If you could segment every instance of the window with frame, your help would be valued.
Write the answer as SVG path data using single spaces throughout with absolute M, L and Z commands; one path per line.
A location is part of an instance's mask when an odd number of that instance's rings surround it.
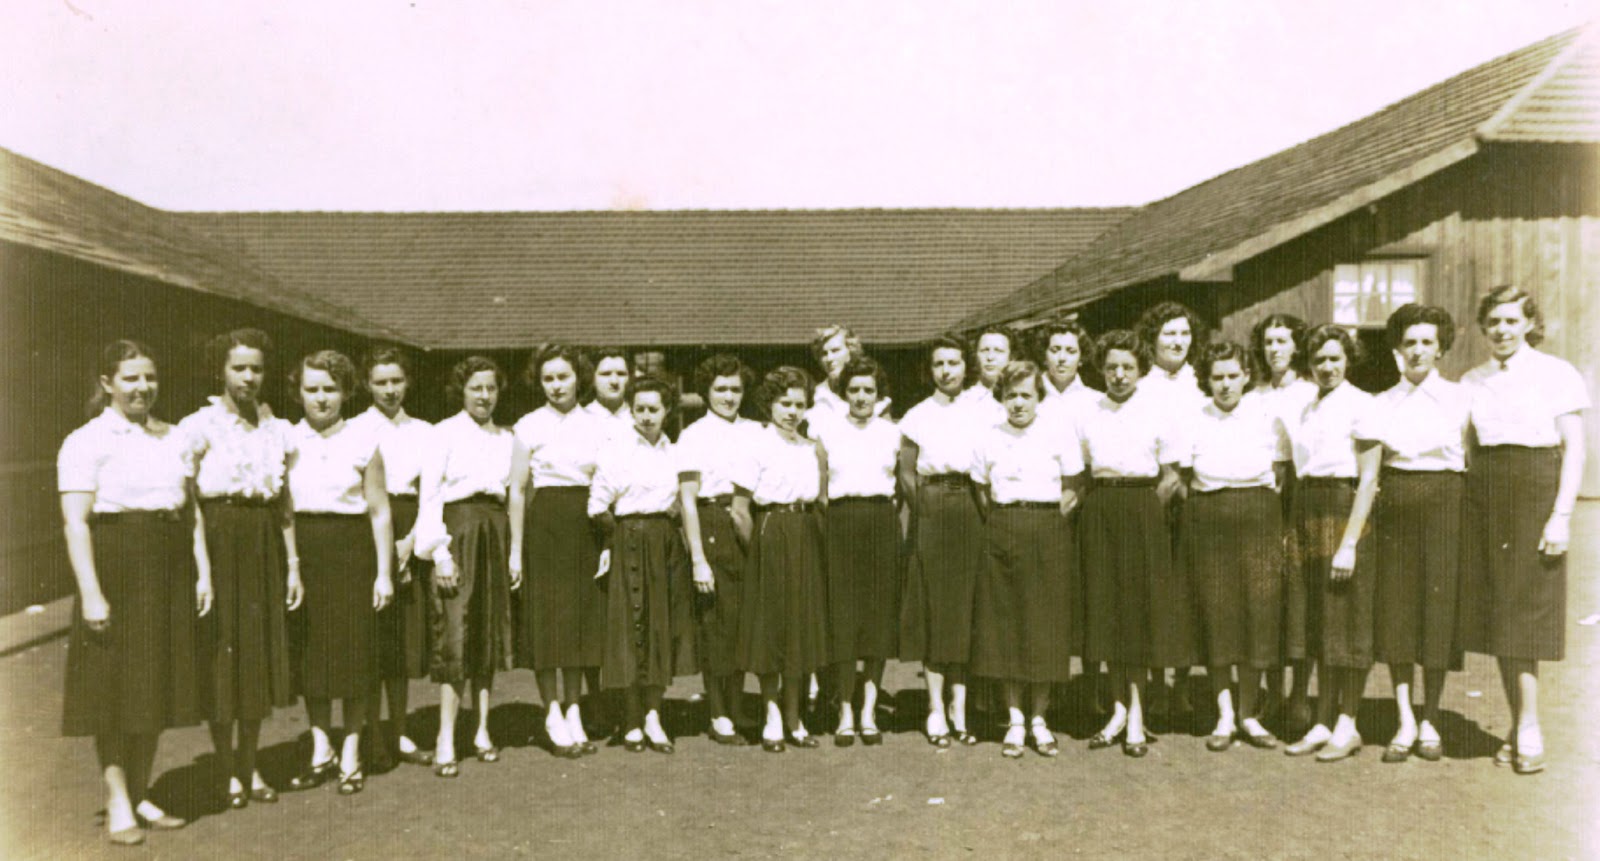
M 1418 258 L 1374 258 L 1357 263 L 1336 265 L 1334 270 L 1332 323 L 1355 327 L 1382 327 L 1393 311 L 1408 303 L 1420 301 L 1426 275 L 1426 260 Z

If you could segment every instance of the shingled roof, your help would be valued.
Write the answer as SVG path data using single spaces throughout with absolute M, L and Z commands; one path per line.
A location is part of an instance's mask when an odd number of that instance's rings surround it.
M 0 240 L 48 251 L 190 289 L 244 301 L 252 305 L 369 337 L 399 339 L 399 333 L 369 320 L 366 316 L 289 287 L 185 227 L 173 216 L 0 147 Z
M 1130 214 L 1131 208 L 1035 210 L 899 210 L 437 213 L 187 213 L 180 220 L 288 284 L 357 309 L 427 347 L 453 349 L 514 347 L 554 338 L 594 345 L 803 344 L 820 324 L 845 321 L 867 342 L 888 345 L 920 341 L 1046 272 Z
M 1191 281 L 1227 281 L 1233 266 L 1475 154 L 1483 141 L 1600 142 L 1600 103 L 1595 74 L 1600 58 L 1594 35 L 1580 29 L 1565 32 L 1479 66 L 1337 130 L 1212 179 L 1139 210 L 1084 251 L 1036 281 L 963 320 L 962 329 L 995 322 L 1014 322 L 1078 307 L 1126 287 L 1170 277 Z

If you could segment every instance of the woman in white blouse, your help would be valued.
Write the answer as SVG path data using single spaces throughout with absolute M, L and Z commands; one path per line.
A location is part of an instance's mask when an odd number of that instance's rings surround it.
M 1363 745 L 1355 721 L 1373 658 L 1375 547 L 1369 519 L 1377 493 L 1382 452 L 1379 446 L 1357 439 L 1355 431 L 1372 407 L 1373 398 L 1347 381 L 1348 370 L 1362 361 L 1359 341 L 1348 328 L 1330 324 L 1317 327 L 1305 339 L 1318 395 L 1289 426 L 1298 485 L 1290 520 L 1292 560 L 1285 592 L 1290 603 L 1285 619 L 1287 652 L 1317 659 L 1320 679 L 1316 722 L 1300 739 L 1284 748 L 1290 757 L 1316 753 L 1318 761 L 1329 762 L 1350 757 Z
M 595 352 L 586 363 L 591 370 L 587 386 L 593 399 L 584 406 L 585 411 L 599 420 L 609 434 L 627 438 L 634 432 L 634 426 L 627 399 L 627 387 L 633 376 L 632 364 L 626 351 L 618 348 L 604 348 Z
M 785 735 L 798 748 L 816 748 L 819 743 L 801 723 L 800 704 L 806 677 L 827 664 L 827 602 L 822 516 L 827 497 L 827 467 L 821 446 L 800 433 L 799 426 L 808 406 L 813 383 L 803 370 L 785 365 L 768 373 L 756 393 L 756 404 L 771 421 L 764 431 L 750 435 L 755 465 L 746 479 L 752 484 L 735 483 L 735 524 L 751 523 L 749 535 L 744 536 L 749 549 L 736 660 L 744 670 L 758 675 L 767 718 L 762 731 L 762 749 L 778 754 L 785 750 Z
M 488 730 L 490 693 L 496 672 L 510 667 L 512 651 L 511 590 L 517 588 L 520 572 L 508 568 L 510 534 L 505 505 L 512 464 L 512 434 L 494 423 L 494 411 L 506 379 L 495 361 L 475 355 L 455 364 L 446 391 L 447 402 L 460 405 L 460 412 L 436 425 L 420 474 L 421 501 L 416 530 L 416 554 L 434 562 L 429 614 L 433 622 L 431 678 L 440 685 L 440 719 L 433 769 L 441 779 L 459 776 L 459 760 L 455 748 L 455 725 L 462 696 L 476 696 L 477 727 L 473 742 L 475 756 L 480 762 L 493 763 L 500 757 Z
M 975 674 L 999 681 L 1010 718 L 1001 753 L 1010 759 L 1022 756 L 1024 742 L 1031 740 L 1038 754 L 1054 758 L 1060 751 L 1046 720 L 1052 685 L 1069 681 L 1072 655 L 1081 651 L 1082 585 L 1079 579 L 1071 518 L 1077 506 L 1084 463 L 1077 435 L 1036 420 L 1046 383 L 1036 364 L 1024 361 L 1010 363 L 999 377 L 994 393 L 1006 410 L 1007 420 L 980 433 L 971 475 L 987 517 L 985 565 L 980 569 L 976 588 L 972 669 Z
M 579 406 L 578 394 L 590 367 L 578 351 L 564 345 L 550 345 L 538 352 L 529 364 L 529 376 L 541 405 L 515 423 L 510 504 L 512 569 L 515 578 L 527 581 L 520 590 L 517 653 L 518 666 L 533 668 L 541 697 L 547 708 L 545 724 L 554 755 L 572 757 L 598 752 L 584 728 L 579 700 L 586 680 L 591 692 L 599 691 L 599 674 L 606 634 L 606 598 L 595 575 L 599 557 L 598 545 L 586 508 L 600 443 L 610 432 L 607 426 Z
M 1084 379 L 1085 362 L 1093 349 L 1093 341 L 1087 330 L 1075 317 L 1041 326 L 1035 351 L 1035 358 L 1044 372 L 1047 385 L 1040 407 L 1042 417 L 1072 422 L 1101 396 L 1101 392 L 1089 386 Z
M 1457 620 L 1460 595 L 1461 534 L 1464 528 L 1465 448 L 1469 417 L 1469 393 L 1441 376 L 1435 364 L 1452 347 L 1455 329 L 1449 314 L 1441 308 L 1410 303 L 1396 310 L 1388 320 L 1385 333 L 1403 371 L 1400 381 L 1377 397 L 1372 410 L 1356 430 L 1357 438 L 1381 444 L 1384 451 L 1376 518 L 1378 564 L 1374 647 L 1376 659 L 1390 665 L 1400 726 L 1382 757 L 1388 763 L 1404 762 L 1413 752 L 1428 762 L 1442 758 L 1442 743 L 1437 726 L 1447 672 L 1462 661 Z M 1423 665 L 1424 709 L 1420 725 L 1413 712 L 1411 694 L 1416 663 Z
M 910 552 L 901 604 L 899 656 L 902 661 L 922 661 L 930 703 L 924 731 L 931 745 L 948 749 L 953 739 L 970 746 L 979 740 L 967 730 L 967 668 L 971 658 L 972 617 L 977 573 L 983 563 L 982 524 L 970 472 L 979 433 L 993 413 L 979 401 L 999 407 L 987 387 L 969 386 L 967 344 L 953 335 L 931 341 L 922 354 L 935 392 L 909 410 L 900 422 L 899 486 L 910 508 L 908 544 Z M 945 685 L 950 687 L 947 708 Z
M 600 452 L 586 507 L 603 539 L 600 566 L 607 596 L 607 633 L 600 675 L 603 688 L 622 691 L 625 703 L 623 746 L 629 753 L 648 749 L 669 755 L 675 750 L 660 721 L 662 695 L 675 676 L 694 673 L 693 589 L 690 585 L 689 565 L 677 519 L 678 478 L 676 452 L 664 433 L 664 423 L 676 405 L 676 391 L 662 379 L 648 377 L 631 381 L 625 400 L 634 424 L 629 436 L 616 436 Z
M 825 421 L 845 418 L 848 412 L 848 404 L 839 392 L 839 376 L 849 362 L 864 356 L 863 343 L 850 328 L 837 323 L 819 328 L 811 344 L 812 354 L 822 372 L 822 379 L 814 389 L 812 404 L 806 415 L 808 426 L 813 427 Z M 875 406 L 875 414 L 888 416 L 890 399 L 885 395 Z
M 338 794 L 349 795 L 362 791 L 365 781 L 358 744 L 367 721 L 371 693 L 378 687 L 377 615 L 392 599 L 393 536 L 383 463 L 376 434 L 367 427 L 343 421 L 341 408 L 356 384 L 356 367 L 344 354 L 325 349 L 305 357 L 290 376 L 306 417 L 293 427 L 288 484 L 295 511 L 295 529 L 305 587 L 299 679 L 311 726 L 312 751 L 308 770 L 290 781 L 289 789 L 304 790 L 320 786 L 338 771 Z M 330 743 L 332 701 L 341 700 L 346 733 L 340 754 L 336 757 Z
M 293 702 L 286 614 L 300 605 L 303 589 L 294 534 L 293 511 L 286 485 L 287 460 L 292 447 L 289 423 L 276 417 L 260 397 L 271 342 L 264 332 L 255 329 L 238 329 L 211 339 L 206 349 L 207 363 L 219 375 L 223 393 L 179 423 L 195 462 L 194 489 L 203 515 L 215 597 L 214 610 L 201 626 L 200 665 L 201 694 L 231 809 L 245 808 L 250 802 L 275 803 L 279 797 L 255 768 L 260 725 L 275 707 L 286 707 Z
M 1185 473 L 1189 487 L 1182 514 L 1180 563 L 1196 594 L 1208 675 L 1218 707 L 1218 721 L 1206 743 L 1214 753 L 1228 750 L 1237 736 L 1256 748 L 1275 748 L 1278 740 L 1261 725 L 1257 702 L 1268 671 L 1281 664 L 1281 623 L 1283 612 L 1283 520 L 1279 494 L 1291 454 L 1285 424 L 1260 398 L 1244 398 L 1250 379 L 1246 350 L 1234 342 L 1219 342 L 1203 348 L 1196 368 L 1201 387 L 1213 400 L 1199 411 L 1185 436 L 1189 452 Z M 1236 713 L 1229 686 L 1235 671 L 1238 676 L 1238 708 Z
M 1591 401 L 1582 377 L 1570 363 L 1535 349 L 1543 338 L 1543 319 L 1533 295 L 1519 287 L 1503 285 L 1481 299 L 1476 320 L 1489 343 L 1490 360 L 1468 372 L 1461 382 L 1470 397 L 1475 446 L 1467 485 L 1471 537 L 1463 602 L 1465 647 L 1497 657 L 1513 725 L 1494 761 L 1524 774 L 1538 773 L 1545 767 L 1545 747 L 1538 714 L 1538 663 L 1563 658 L 1566 611 L 1566 554 L 1570 541 L 1570 523 L 1582 478 L 1585 454 L 1583 415 Z
M 827 566 L 829 637 L 829 658 L 840 712 L 833 741 L 839 747 L 851 746 L 858 734 L 853 703 L 859 661 L 864 669 L 859 735 L 865 746 L 883 743 L 876 719 L 876 705 L 887 659 L 895 656 L 901 583 L 900 527 L 895 490 L 901 432 L 893 422 L 876 414 L 877 406 L 886 396 L 887 376 L 875 359 L 853 358 L 838 375 L 835 393 L 845 401 L 848 411 L 841 419 L 812 426 L 811 435 L 823 446 L 828 462 Z
M 704 678 L 705 697 L 711 719 L 710 738 L 719 745 L 744 746 L 748 741 L 736 732 L 733 717 L 745 678 L 735 658 L 746 558 L 744 542 L 750 531 L 749 521 L 736 527 L 733 503 L 735 485 L 753 486 L 749 473 L 754 469 L 753 434 L 764 431 L 759 424 L 739 416 L 744 397 L 753 384 L 753 373 L 735 356 L 724 354 L 705 359 L 695 371 L 695 388 L 708 406 L 708 413 L 684 429 L 678 438 L 680 506 L 687 547 L 691 559 L 694 586 L 698 594 L 695 607 L 697 629 L 696 658 Z M 747 509 L 738 516 L 750 517 Z
M 187 822 L 167 813 L 146 796 L 160 731 L 199 722 L 195 674 L 196 615 L 210 612 L 212 589 L 203 525 L 199 525 L 188 482 L 192 464 L 183 436 L 176 428 L 151 415 L 159 388 L 156 364 L 146 345 L 121 339 L 103 349 L 90 421 L 65 438 L 58 459 L 58 480 L 67 550 L 78 590 L 69 640 L 63 706 L 63 735 L 93 736 L 107 795 L 105 814 L 109 841 L 122 846 L 143 843 L 141 822 L 155 829 L 177 829 Z

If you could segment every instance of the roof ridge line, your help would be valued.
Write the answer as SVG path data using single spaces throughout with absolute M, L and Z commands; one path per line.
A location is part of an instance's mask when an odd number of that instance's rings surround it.
M 1600 41 L 1600 35 L 1590 24 L 1575 28 L 1578 34 L 1572 43 L 1555 56 L 1540 73 L 1536 75 L 1520 90 L 1509 99 L 1495 114 L 1474 130 L 1474 137 L 1481 141 L 1490 138 L 1523 107 L 1534 94 L 1595 43 Z

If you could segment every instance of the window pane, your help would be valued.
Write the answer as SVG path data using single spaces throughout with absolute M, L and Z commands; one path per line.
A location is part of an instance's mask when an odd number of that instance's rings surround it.
M 1341 295 L 1336 292 L 1334 300 L 1333 322 L 1340 325 L 1351 326 L 1359 326 L 1362 322 L 1358 313 L 1356 298 L 1354 295 Z
M 1417 276 L 1419 265 L 1413 261 L 1398 261 L 1390 264 L 1389 287 L 1391 308 L 1396 308 L 1417 300 Z

